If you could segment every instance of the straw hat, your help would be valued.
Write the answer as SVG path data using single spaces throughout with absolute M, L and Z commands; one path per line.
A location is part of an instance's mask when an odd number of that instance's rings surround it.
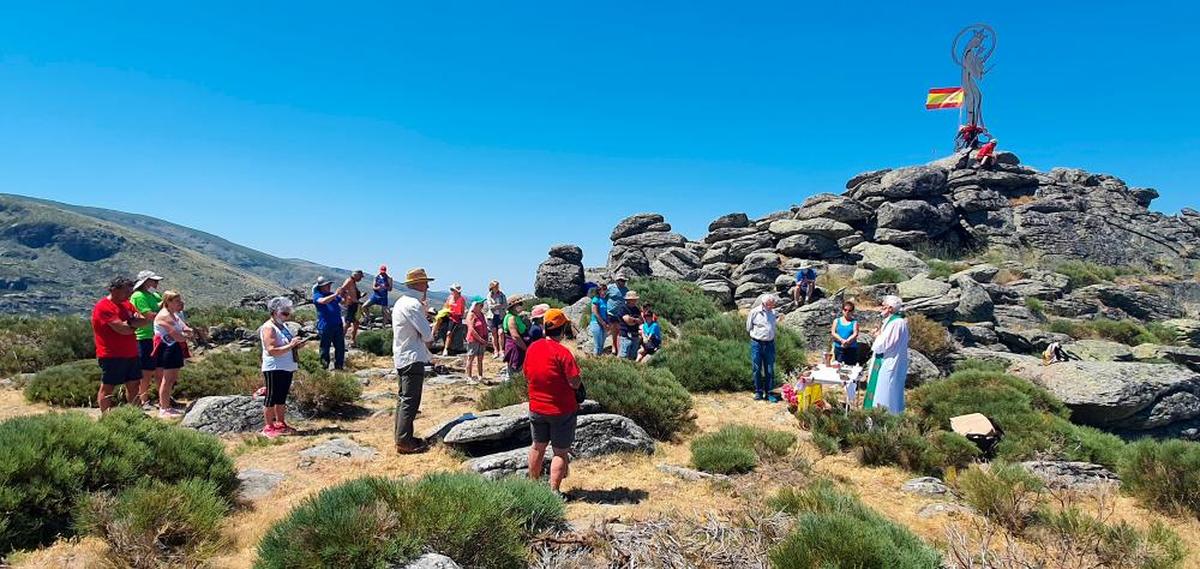
M 417 267 L 409 270 L 406 274 L 405 280 L 403 284 L 407 285 L 424 282 L 431 282 L 435 280 L 434 278 L 428 277 L 424 268 Z
M 633 290 L 629 290 L 624 296 L 625 300 L 639 300 L 639 296 L 637 292 Z

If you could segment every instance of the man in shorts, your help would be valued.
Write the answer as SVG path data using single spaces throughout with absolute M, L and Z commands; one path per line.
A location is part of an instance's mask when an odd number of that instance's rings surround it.
M 358 316 L 361 303 L 361 292 L 358 288 L 358 284 L 364 277 L 364 272 L 356 269 L 342 284 L 337 293 L 343 300 L 345 308 L 343 323 L 343 329 L 348 333 L 350 345 L 354 344 L 360 327 Z
M 142 372 L 137 340 L 135 335 L 138 328 L 152 324 L 152 316 L 148 318 L 139 313 L 130 302 L 135 283 L 126 277 L 117 277 L 111 281 L 108 288 L 109 294 L 95 304 L 91 317 L 97 360 L 102 371 L 100 387 L 97 396 L 97 402 L 102 414 L 115 405 L 112 399 L 116 385 L 124 385 L 127 400 L 131 405 L 137 401 Z
M 164 373 L 157 363 L 157 358 L 153 356 L 155 334 L 152 324 L 138 328 L 135 334 L 138 344 L 142 375 L 139 388 L 140 402 L 144 410 L 153 410 L 150 400 L 150 388 L 152 384 L 157 388 L 161 383 Z M 136 310 L 152 322 L 160 309 L 162 296 L 157 290 L 162 278 L 153 271 L 143 270 L 138 273 L 130 300 Z
M 379 272 L 374 278 L 372 292 L 367 301 L 361 308 L 362 315 L 364 319 L 369 318 L 367 314 L 370 306 L 380 306 L 385 322 L 390 318 L 388 293 L 393 290 L 394 282 L 388 273 L 388 269 L 386 265 L 379 266 Z
M 529 478 L 539 480 L 543 471 L 546 447 L 551 446 L 553 454 L 550 470 L 550 486 L 557 494 L 563 481 L 569 474 L 569 451 L 575 439 L 578 405 L 576 393 L 581 386 L 581 371 L 571 351 L 560 343 L 570 322 L 561 309 L 549 309 L 544 317 L 545 337 L 530 344 L 525 357 L 524 370 L 528 385 L 530 425 L 533 440 L 529 455 Z

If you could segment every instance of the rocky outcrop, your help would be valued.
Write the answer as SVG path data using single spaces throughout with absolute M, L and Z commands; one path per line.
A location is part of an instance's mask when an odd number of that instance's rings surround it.
M 554 298 L 566 303 L 572 303 L 584 296 L 584 269 L 582 264 L 583 252 L 580 247 L 573 245 L 556 245 L 549 250 L 549 258 L 538 267 L 535 279 L 535 294 L 541 297 Z
M 655 442 L 646 432 L 629 418 L 611 414 L 598 413 L 579 416 L 577 420 L 576 439 L 571 449 L 572 458 L 590 458 L 609 454 L 629 452 L 652 454 L 655 448 Z M 463 463 L 464 468 L 490 479 L 496 479 L 526 472 L 528 468 L 528 437 L 515 448 L 470 459 Z M 548 469 L 552 456 L 548 451 L 544 461 L 544 469 Z
M 239 481 L 238 492 L 238 498 L 243 501 L 251 501 L 260 499 L 270 494 L 283 480 L 285 476 L 281 473 L 257 469 L 246 469 L 238 472 L 237 477 Z
M 201 397 L 190 405 L 179 426 L 217 435 L 246 432 L 255 432 L 261 430 L 265 424 L 262 399 L 243 395 Z
M 348 438 L 335 438 L 300 451 L 300 468 L 310 467 L 319 461 L 330 460 L 345 460 L 364 461 L 373 459 L 378 453 L 374 448 L 360 444 Z
M 1022 467 L 1041 480 L 1048 487 L 1054 489 L 1083 489 L 1101 487 L 1114 487 L 1119 485 L 1120 481 L 1117 475 L 1100 465 L 1085 462 L 1067 461 L 1030 461 L 1021 463 Z

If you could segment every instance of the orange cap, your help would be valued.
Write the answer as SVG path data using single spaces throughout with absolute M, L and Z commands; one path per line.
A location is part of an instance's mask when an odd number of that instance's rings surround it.
M 543 322 L 546 329 L 557 329 L 567 324 L 568 320 L 565 314 L 561 309 L 553 308 L 547 310 L 543 318 Z

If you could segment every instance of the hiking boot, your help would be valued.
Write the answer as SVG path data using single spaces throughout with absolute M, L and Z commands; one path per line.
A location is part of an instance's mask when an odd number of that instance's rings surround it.
M 396 450 L 398 454 L 413 454 L 422 453 L 428 450 L 429 446 L 427 442 L 421 439 L 413 438 L 409 440 L 396 443 Z
M 754 395 L 753 399 L 756 401 L 760 401 L 764 399 L 764 395 L 760 392 L 756 392 Z

